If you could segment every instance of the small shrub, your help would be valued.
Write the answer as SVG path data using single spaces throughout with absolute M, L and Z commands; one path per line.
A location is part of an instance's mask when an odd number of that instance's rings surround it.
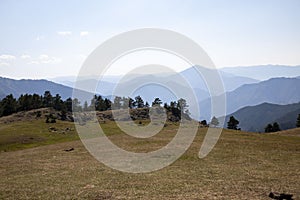
M 48 115 L 46 115 L 46 123 L 56 123 L 56 117 L 51 113 Z
M 36 118 L 40 118 L 42 114 L 41 111 L 37 111 L 36 114 Z

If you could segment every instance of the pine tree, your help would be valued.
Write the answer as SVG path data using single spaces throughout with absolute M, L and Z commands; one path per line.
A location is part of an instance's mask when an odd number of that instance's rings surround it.
M 155 99 L 152 103 L 152 107 L 155 106 L 159 106 L 160 107 L 162 103 L 162 102 L 159 98 L 155 98 Z
M 296 127 L 300 127 L 300 114 L 298 114 L 297 122 L 296 123 Z
M 273 128 L 272 124 L 268 124 L 265 128 L 265 133 L 268 133 L 273 132 Z
M 150 106 L 148 102 L 146 100 L 145 107 L 148 108 L 150 107 L 148 106 Z
M 238 127 L 239 121 L 238 120 L 233 117 L 235 116 L 231 116 L 228 122 L 227 123 L 227 128 L 229 129 L 238 130 L 237 125 Z
M 276 122 L 274 123 L 273 124 L 273 132 L 276 132 L 281 130 L 278 123 Z
M 53 98 L 53 108 L 56 110 L 61 111 L 63 106 L 63 102 L 60 95 L 59 94 L 55 94 L 57 95 Z
M 66 99 L 66 101 L 64 102 L 64 106 L 66 109 L 66 111 L 71 112 L 72 112 L 72 102 L 73 102 L 71 98 L 70 98 Z
M 17 110 L 17 102 L 15 98 L 14 98 L 12 94 L 9 95 L 8 95 L 1 101 L 0 108 L 0 116 L 6 116 L 16 112 Z
M 109 99 L 105 98 L 104 101 L 104 106 L 103 110 L 111 110 L 111 103 L 112 103 Z
M 131 109 L 135 107 L 135 103 L 133 99 L 129 97 L 128 103 L 128 107 Z
M 143 108 L 144 106 L 144 102 L 142 98 L 140 97 L 142 96 L 136 96 L 135 99 L 135 106 L 138 108 Z
M 281 130 L 278 123 L 276 122 L 274 122 L 272 126 L 272 124 L 268 124 L 265 128 L 265 133 L 276 132 Z
M 51 91 L 45 91 L 43 99 L 43 106 L 46 107 L 52 107 L 53 103 L 53 98 L 50 92 Z

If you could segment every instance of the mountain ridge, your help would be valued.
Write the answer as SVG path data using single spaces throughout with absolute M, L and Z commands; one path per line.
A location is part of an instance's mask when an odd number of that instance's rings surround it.
M 249 106 L 253 106 L 261 104 L 266 102 L 271 103 L 285 105 L 285 104 L 298 103 L 300 100 L 300 93 L 298 88 L 300 88 L 300 79 L 294 78 L 273 78 L 268 80 L 257 83 L 243 85 L 235 90 L 222 95 L 217 96 L 214 98 L 219 99 L 224 98 L 224 95 L 226 95 L 226 106 L 227 114 L 232 113 L 244 107 Z M 210 119 L 212 117 L 210 112 L 211 102 L 211 97 L 199 103 L 200 109 L 202 112 L 202 117 L 206 119 Z
M 229 120 L 230 116 L 234 116 L 240 122 L 239 126 L 242 130 L 246 131 L 255 132 L 264 132 L 264 128 L 270 123 L 271 124 L 275 122 L 279 123 L 280 129 L 284 130 L 296 128 L 296 122 L 298 114 L 300 114 L 300 101 L 297 103 L 283 105 L 268 103 L 263 103 L 258 105 L 252 106 L 247 106 L 242 108 L 237 111 L 226 116 L 225 121 L 226 122 Z M 226 128 L 226 123 L 225 126 Z
M 31 94 L 35 93 L 40 95 L 44 94 L 44 92 L 48 90 L 53 94 L 57 94 L 57 93 L 61 95 L 63 99 L 65 99 L 72 96 L 72 93 L 73 89 L 69 87 L 49 81 L 45 79 L 37 79 L 39 80 L 31 79 L 22 79 L 18 80 L 2 77 L 0 77 L 0 86 L 1 84 L 0 93 L 0 97 L 2 98 L 9 94 L 13 94 L 13 96 L 18 97 L 22 94 L 26 93 Z
M 288 66 L 290 65 L 275 65 L 269 64 L 267 65 L 262 65 L 246 66 L 226 67 L 220 69 L 220 72 L 221 71 L 233 74 L 237 76 L 241 76 L 248 77 L 263 81 L 263 80 L 267 80 L 271 78 L 280 77 L 291 77 L 299 76 L 300 74 L 300 65 Z

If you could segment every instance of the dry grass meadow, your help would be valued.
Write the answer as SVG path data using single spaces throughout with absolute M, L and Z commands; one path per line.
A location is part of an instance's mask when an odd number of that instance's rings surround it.
M 1 146 L 0 161 L 0 199 L 92 199 L 96 200 L 109 199 L 249 199 L 269 199 L 268 194 L 272 192 L 282 192 L 294 194 L 295 199 L 300 199 L 300 128 L 275 134 L 261 134 L 224 130 L 216 146 L 210 154 L 202 160 L 197 157 L 206 129 L 200 128 L 192 145 L 184 155 L 171 165 L 161 170 L 149 173 L 139 174 L 125 173 L 113 170 L 94 159 L 84 147 L 73 130 L 74 126 L 71 122 L 59 122 L 55 124 L 47 124 L 39 120 L 24 122 L 0 123 L 0 142 Z M 170 141 L 176 132 L 177 124 L 170 124 L 162 130 L 160 134 L 150 139 L 136 139 L 122 133 L 113 122 L 108 122 L 102 125 L 112 141 L 123 148 L 137 152 L 150 151 L 161 147 Z M 49 125 L 57 128 L 57 132 L 49 132 Z M 59 132 L 70 126 L 71 132 Z M 74 151 L 67 152 L 63 150 L 74 147 Z

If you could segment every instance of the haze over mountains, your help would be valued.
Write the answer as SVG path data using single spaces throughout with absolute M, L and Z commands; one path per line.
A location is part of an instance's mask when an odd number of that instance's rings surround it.
M 146 75 L 132 74 L 128 77 L 114 76 L 108 76 L 103 78 L 101 82 L 96 79 L 98 78 L 94 76 L 88 77 L 80 77 L 76 85 L 82 87 L 77 89 L 92 88 L 97 86 L 96 92 L 100 94 L 107 95 L 111 95 L 114 88 L 118 85 L 122 85 L 123 88 L 135 86 L 140 93 L 139 94 L 148 101 L 152 101 L 155 96 L 154 91 L 158 94 L 163 94 L 169 92 L 163 87 L 151 86 L 151 84 L 145 84 L 148 83 L 162 83 L 160 84 L 172 83 L 173 87 L 178 87 L 184 89 L 191 86 L 196 92 L 199 101 L 206 99 L 210 96 L 208 89 L 206 85 L 205 79 L 209 79 L 213 77 L 217 73 L 219 73 L 224 85 L 224 90 L 218 92 L 213 95 L 221 94 L 226 91 L 231 91 L 245 84 L 254 83 L 260 82 L 259 80 L 253 79 L 248 77 L 236 76 L 232 74 L 220 71 L 209 69 L 203 67 L 199 67 L 201 73 L 206 75 L 208 77 L 202 77 L 197 70 L 193 66 L 179 73 L 166 73 Z M 55 82 L 66 85 L 70 87 L 74 87 L 75 85 L 76 77 L 63 77 L 61 78 L 57 78 L 51 79 Z M 184 84 L 178 80 L 183 77 L 189 85 Z M 166 98 L 160 96 L 163 100 L 168 101 L 175 100 Z M 138 90 L 139 87 L 144 87 L 147 90 Z M 149 89 L 150 93 L 146 91 Z M 122 93 L 117 95 L 123 95 Z
M 0 77 L 0 97 L 1 99 L 5 97 L 5 96 L 9 94 L 13 94 L 14 97 L 18 97 L 22 94 L 29 93 L 27 94 L 32 94 L 34 93 L 42 95 L 44 94 L 45 90 L 49 90 L 53 94 L 57 94 L 57 93 L 61 95 L 63 99 L 67 98 L 72 96 L 72 91 L 74 90 L 72 88 L 46 80 L 27 80 L 23 79 L 21 80 L 17 80 L 6 78 Z
M 43 95 L 45 91 L 50 91 L 52 95 L 58 94 L 60 95 L 62 99 L 66 99 L 70 97 L 72 97 L 73 92 L 73 88 L 59 84 L 46 80 L 24 80 L 26 79 L 17 80 L 6 78 L 0 77 L 0 99 L 4 98 L 5 96 L 9 94 L 13 94 L 14 97 L 18 97 L 22 94 L 36 94 Z M 79 99 L 83 102 L 85 96 L 91 96 L 91 94 L 87 92 L 81 90 L 77 90 L 79 95 Z
M 265 102 L 269 103 L 285 105 L 286 104 L 296 103 L 300 102 L 300 90 L 299 92 L 300 84 L 300 79 L 294 78 L 273 78 L 268 80 L 257 83 L 251 84 L 247 84 L 240 87 L 233 91 L 226 93 L 226 106 L 227 114 L 230 114 L 246 106 L 251 106 L 260 104 Z M 210 112 L 211 102 L 211 98 L 209 98 L 199 103 L 202 118 L 209 119 L 211 116 Z M 222 95 L 215 97 L 221 99 Z
M 116 87 L 118 88 L 118 93 L 113 95 L 134 97 L 140 95 L 143 99 L 151 104 L 154 98 L 158 97 L 164 102 L 168 102 L 176 100 L 182 97 L 176 97 L 173 91 L 165 86 L 171 86 L 179 91 L 188 91 L 191 87 L 199 103 L 200 111 L 200 119 L 211 120 L 211 95 L 218 99 L 226 96 L 226 116 L 234 115 L 240 122 L 241 128 L 250 131 L 263 131 L 266 122 L 270 123 L 275 120 L 282 120 L 281 128 L 292 127 L 291 119 L 299 112 L 297 105 L 300 101 L 300 66 L 292 66 L 268 65 L 264 66 L 242 67 L 230 68 L 224 68 L 218 71 L 223 81 L 224 86 L 224 90 L 210 92 L 206 86 L 205 79 L 212 79 L 216 77 L 216 71 L 201 67 L 200 68 L 201 73 L 206 77 L 202 77 L 194 67 L 189 68 L 177 74 L 170 74 L 134 75 L 125 78 L 120 76 L 110 76 L 104 77 L 104 81 L 98 82 L 96 77 L 82 77 L 75 86 L 81 86 L 77 89 L 82 89 L 105 96 L 110 96 Z M 65 99 L 72 96 L 72 91 L 75 83 L 76 77 L 71 77 L 55 78 L 56 83 L 46 80 L 15 80 L 0 77 L 0 99 L 11 93 L 16 97 L 26 93 L 35 93 L 43 95 L 44 91 L 48 90 L 53 94 L 59 94 Z M 129 96 L 125 91 L 129 88 L 136 88 Z M 263 118 L 262 114 L 268 111 L 273 114 L 267 115 Z M 194 94 L 188 94 L 182 98 L 190 99 L 188 98 Z M 191 113 L 196 112 L 191 105 Z M 289 111 L 292 117 L 289 117 L 287 111 Z M 83 92 L 82 97 L 88 94 Z M 95 91 L 91 89 L 97 86 Z M 182 81 L 183 77 L 187 84 Z M 285 107 L 288 104 L 292 104 Z
M 277 65 L 259 65 L 257 66 L 253 66 L 233 67 L 226 67 L 221 69 L 221 71 L 233 74 L 237 76 L 241 76 L 250 77 L 254 79 L 261 80 L 266 80 L 271 78 L 280 77 L 294 77 L 299 76 L 300 72 L 300 65 L 295 66 Z
M 296 127 L 296 120 L 299 113 L 300 115 L 300 101 L 299 103 L 284 105 L 280 105 L 267 103 L 263 103 L 255 106 L 249 106 L 242 108 L 235 112 L 227 116 L 225 120 L 227 122 L 230 116 L 233 116 L 239 120 L 240 122 L 239 126 L 242 130 L 256 132 L 264 132 L 264 129 L 268 123 L 272 124 L 276 122 L 280 123 L 280 127 L 282 130 L 294 128 Z M 226 123 L 225 126 L 226 128 Z

